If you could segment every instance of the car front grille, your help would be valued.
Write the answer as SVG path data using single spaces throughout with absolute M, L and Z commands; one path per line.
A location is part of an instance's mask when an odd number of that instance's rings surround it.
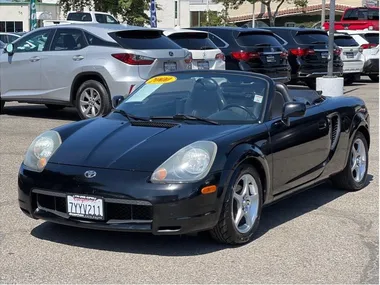
M 104 198 L 104 210 L 105 222 L 110 222 L 114 223 L 119 221 L 128 222 L 151 222 L 153 218 L 153 206 L 147 201 Z M 51 212 L 60 216 L 64 216 L 67 215 L 66 195 L 62 193 L 37 189 L 33 189 L 33 199 L 36 203 L 37 207 L 43 210 Z M 74 219 L 73 217 L 69 217 Z

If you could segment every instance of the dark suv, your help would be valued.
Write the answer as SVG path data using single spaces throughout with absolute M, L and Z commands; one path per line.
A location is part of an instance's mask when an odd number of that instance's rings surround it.
M 314 29 L 300 28 L 276 27 L 267 27 L 266 29 L 275 33 L 279 42 L 286 48 L 289 54 L 288 58 L 292 71 L 292 84 L 302 80 L 312 89 L 316 89 L 316 78 L 327 75 L 328 61 L 328 35 L 326 31 Z M 343 63 L 340 57 L 341 50 L 334 44 L 334 57 L 333 55 L 334 67 L 333 69 L 334 75 L 343 76 Z
M 192 29 L 201 30 L 209 32 L 209 37 L 214 43 L 225 55 L 226 70 L 238 70 L 255 72 L 267 75 L 276 81 L 286 83 L 290 81 L 290 66 L 288 62 L 288 53 L 278 41 L 272 32 L 266 30 L 249 28 L 229 27 L 198 27 Z

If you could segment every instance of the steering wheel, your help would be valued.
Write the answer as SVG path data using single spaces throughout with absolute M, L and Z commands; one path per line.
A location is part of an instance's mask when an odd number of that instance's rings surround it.
M 230 105 L 226 105 L 222 110 L 225 110 L 230 108 L 235 107 L 239 108 L 243 110 L 247 113 L 248 113 L 251 118 L 255 120 L 257 119 L 255 115 L 250 110 L 243 106 L 236 104 L 228 104 Z

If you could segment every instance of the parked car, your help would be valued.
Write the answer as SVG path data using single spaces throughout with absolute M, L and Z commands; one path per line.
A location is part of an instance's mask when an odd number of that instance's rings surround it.
M 220 50 L 224 53 L 226 60 L 226 70 L 233 70 L 250 71 L 265 74 L 278 82 L 287 83 L 290 79 L 290 67 L 288 61 L 288 53 L 277 40 L 274 36 L 272 32 L 261 29 L 244 28 L 236 27 L 198 27 L 193 29 L 209 32 L 209 37 Z
M 363 72 L 364 61 L 363 48 L 354 40 L 352 36 L 344 33 L 334 33 L 334 39 L 335 43 L 341 50 L 341 58 L 343 62 L 343 73 L 345 84 L 351 84 L 355 81 L 360 80 L 361 73 Z
M 0 80 L 1 106 L 7 101 L 14 101 L 32 103 L 41 103 L 54 110 L 62 109 L 66 106 L 76 106 L 79 116 L 83 119 L 105 115 L 111 110 L 111 98 L 116 95 L 126 95 L 153 75 L 167 71 L 191 69 L 191 54 L 163 35 L 161 31 L 139 27 L 126 27 L 121 25 L 85 24 L 42 27 L 33 31 L 8 46 L 8 52 L 0 56 Z
M 328 63 L 328 35 L 326 31 L 316 29 L 283 27 L 269 27 L 267 29 L 275 33 L 278 40 L 287 50 L 290 53 L 288 57 L 291 68 L 292 84 L 301 81 L 307 84 L 312 89 L 316 90 L 316 78 L 327 75 Z M 343 76 L 343 63 L 340 57 L 341 50 L 335 45 L 333 59 L 333 74 L 337 76 Z
M 225 57 L 221 50 L 210 40 L 207 32 L 203 31 L 196 31 L 184 29 L 165 29 L 164 34 L 180 46 L 189 50 L 192 54 L 192 69 L 218 69 L 225 70 Z
M 91 23 L 96 24 L 94 23 L 109 24 L 119 24 L 120 22 L 114 17 L 111 14 L 103 12 L 95 11 L 70 11 L 67 15 L 66 20 L 44 20 L 43 22 L 43 26 L 47 26 L 64 24 L 79 23 Z
M 16 40 L 22 36 L 16 33 L 0 32 L 0 41 L 2 41 L 4 43 L 10 43 Z
M 377 82 L 379 81 L 379 31 L 357 31 L 343 30 L 338 32 L 347 34 L 353 37 L 355 41 L 359 43 L 363 49 L 364 61 L 363 71 L 363 75 L 366 75 L 370 77 L 372 81 Z
M 180 72 L 171 72 L 151 78 L 129 96 L 114 98 L 114 109 L 108 116 L 69 124 L 42 133 L 32 142 L 19 169 L 18 184 L 18 203 L 23 213 L 33 218 L 71 226 L 95 229 L 152 233 L 158 235 L 179 235 L 207 230 L 219 242 L 229 244 L 242 244 L 252 240 L 258 228 L 263 207 L 299 191 L 309 188 L 331 179 L 335 186 L 350 191 L 357 191 L 366 186 L 369 159 L 368 150 L 370 145 L 369 116 L 364 100 L 351 96 L 332 97 L 321 96 L 314 90 L 304 91 L 305 97 L 295 98 L 283 83 L 276 83 L 268 76 L 250 72 L 214 70 L 192 70 Z
M 334 30 L 379 30 L 379 7 L 354 7 L 350 8 L 347 8 L 344 12 L 342 16 L 340 21 L 336 21 L 334 25 Z M 327 31 L 329 30 L 329 23 L 328 21 L 323 24 L 323 28 Z

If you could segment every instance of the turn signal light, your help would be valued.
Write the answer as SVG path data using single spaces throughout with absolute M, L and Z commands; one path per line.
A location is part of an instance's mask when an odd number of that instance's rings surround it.
M 201 193 L 204 194 L 210 194 L 216 192 L 217 188 L 215 185 L 210 185 L 212 186 L 207 186 L 203 188 L 202 187 Z

